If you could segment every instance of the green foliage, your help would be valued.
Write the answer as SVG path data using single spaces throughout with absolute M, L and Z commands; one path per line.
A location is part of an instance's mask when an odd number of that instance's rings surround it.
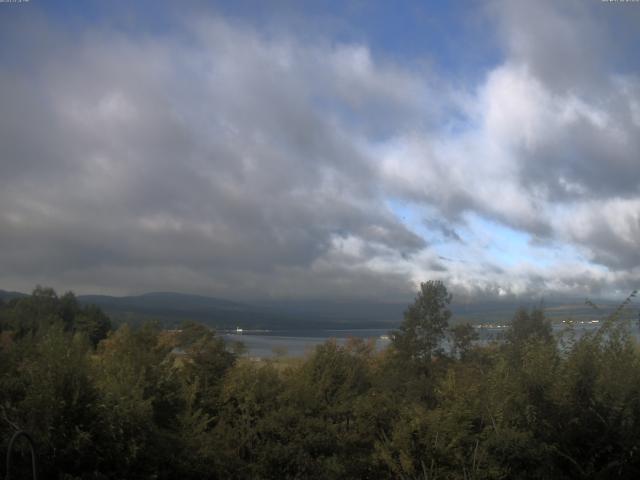
M 470 323 L 465 323 L 454 326 L 450 329 L 451 341 L 451 349 L 453 355 L 463 359 L 469 354 L 474 342 L 478 340 L 479 337 L 474 327 Z
M 420 290 L 413 304 L 406 310 L 403 321 L 398 331 L 394 332 L 392 339 L 393 347 L 405 361 L 417 364 L 428 365 L 432 362 L 432 356 L 442 353 L 441 343 L 444 338 L 448 323 L 451 316 L 451 312 L 448 307 L 452 298 L 443 283 L 439 281 L 430 281 L 421 284 Z
M 429 404 L 434 402 L 435 379 L 446 370 L 447 361 L 444 352 L 444 341 L 448 332 L 448 323 L 452 314 L 448 307 L 452 298 L 441 281 L 429 281 L 422 284 L 414 302 L 405 312 L 404 319 L 398 330 L 393 332 L 388 361 L 383 369 L 383 382 L 386 388 L 402 398 L 418 399 Z
M 61 324 L 65 331 L 79 332 L 87 336 L 94 346 L 101 340 L 106 337 L 111 328 L 111 323 L 108 317 L 98 308 L 92 305 L 81 307 L 73 293 L 69 292 L 59 297 L 53 289 L 37 286 L 29 297 L 11 299 L 5 304 L 0 304 L 0 331 L 10 331 L 13 338 L 17 339 L 36 334 L 39 330 L 55 324 Z
M 95 418 L 97 393 L 91 381 L 88 352 L 91 348 L 85 338 L 64 331 L 62 325 L 56 324 L 40 329 L 33 341 L 20 343 L 10 352 L 3 380 L 3 393 L 0 401 L 6 424 L 1 428 L 4 440 L 12 429 L 24 429 L 32 433 L 37 440 L 39 449 L 50 452 L 50 456 L 45 456 L 41 466 L 44 472 L 55 471 L 56 464 L 65 464 L 68 471 L 75 473 L 81 472 L 92 465 L 94 453 L 92 443 L 94 439 L 93 423 Z
M 168 352 L 157 346 L 157 331 L 150 327 L 134 330 L 124 325 L 100 345 L 94 363 L 96 383 L 101 399 L 99 406 L 104 424 L 102 430 L 105 442 L 114 446 L 109 451 L 105 452 L 103 462 L 113 467 L 119 473 L 144 471 L 145 456 L 149 453 L 148 449 L 157 433 L 154 422 L 154 409 L 156 401 L 163 400 L 154 396 L 163 373 L 163 360 Z
M 624 317 L 629 301 L 592 333 L 577 334 L 560 349 L 542 312 L 519 310 L 503 342 L 477 346 L 474 328 L 461 324 L 448 330 L 450 295 L 439 281 L 423 284 L 414 304 L 410 306 L 391 348 L 379 353 L 371 343 L 353 339 L 345 345 L 327 341 L 304 359 L 251 360 L 237 357 L 238 350 L 201 325 L 187 322 L 179 331 L 165 331 L 154 323 L 135 328 L 125 325 L 107 334 L 108 324 L 99 309 L 79 306 L 71 293 L 58 297 L 51 289 L 37 288 L 31 297 L 0 304 L 0 448 L 17 428 L 28 429 L 36 439 L 43 478 L 62 479 L 446 479 L 637 478 L 640 474 L 640 349 Z M 452 356 L 442 351 L 446 337 Z
M 553 341 L 553 336 L 550 322 L 546 320 L 542 309 L 534 309 L 530 312 L 521 307 L 516 313 L 512 320 L 511 324 L 506 336 L 508 342 L 512 344 L 519 345 L 533 339 L 545 342 L 549 342 Z

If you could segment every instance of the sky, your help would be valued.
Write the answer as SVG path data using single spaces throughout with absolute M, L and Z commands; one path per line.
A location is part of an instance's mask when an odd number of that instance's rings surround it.
M 28 291 L 38 284 L 78 293 L 135 294 L 152 291 L 173 291 L 239 299 L 347 299 L 394 301 L 410 298 L 423 280 L 442 280 L 457 298 L 470 300 L 564 296 L 625 298 L 640 282 L 640 3 L 593 0 L 413 1 L 139 1 L 24 1 L 0 4 L 0 289 Z

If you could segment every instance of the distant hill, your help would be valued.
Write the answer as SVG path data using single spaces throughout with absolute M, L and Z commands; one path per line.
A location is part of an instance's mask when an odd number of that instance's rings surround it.
M 81 295 L 77 297 L 80 303 L 98 305 L 117 322 L 138 323 L 149 320 L 158 320 L 168 326 L 175 326 L 186 320 L 193 320 L 221 329 L 240 327 L 262 329 L 305 329 L 394 328 L 400 324 L 408 303 L 389 303 L 370 301 L 326 301 L 290 300 L 252 302 L 239 302 L 205 296 L 167 292 L 156 292 L 133 296 Z M 508 323 L 520 305 L 528 308 L 539 306 L 539 302 L 513 301 L 456 303 L 454 297 L 452 322 L 489 323 Z M 598 318 L 611 312 L 619 304 L 612 302 L 596 302 L 602 308 L 599 313 L 582 301 L 574 299 L 557 299 L 543 304 L 547 317 L 553 320 L 572 318 L 576 320 Z M 0 299 L 6 300 L 27 295 L 23 293 L 0 290 Z
M 117 320 L 126 321 L 157 319 L 174 326 L 184 320 L 194 320 L 220 328 L 234 328 L 238 326 L 245 328 L 279 329 L 294 328 L 351 328 L 355 326 L 365 328 L 388 328 L 399 324 L 405 304 L 388 304 L 365 302 L 351 302 L 291 301 L 244 303 L 204 296 L 166 292 L 156 292 L 135 296 L 117 297 L 101 295 L 82 295 L 77 297 L 80 302 L 86 304 L 96 304 Z
M 81 295 L 77 297 L 80 303 L 97 305 L 117 320 L 142 320 L 155 319 L 174 325 L 184 320 L 193 320 L 221 328 L 231 328 L 237 326 L 262 326 L 267 323 L 276 322 L 277 318 L 255 309 L 248 305 L 227 300 L 210 297 L 169 292 L 155 292 L 136 296 L 119 297 L 100 295 Z
M 18 298 L 28 296 L 27 294 L 19 292 L 1 290 L 0 288 L 0 299 L 3 300 L 9 300 L 14 298 Z

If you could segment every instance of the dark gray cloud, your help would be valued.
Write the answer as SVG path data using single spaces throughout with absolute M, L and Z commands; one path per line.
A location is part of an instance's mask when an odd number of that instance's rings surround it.
M 317 34 L 305 38 L 298 29 L 274 31 L 198 11 L 170 31 L 133 34 L 124 28 L 69 32 L 41 14 L 2 20 L 4 45 L 0 60 L 0 286 L 27 290 L 37 282 L 84 291 L 130 293 L 160 289 L 198 292 L 233 297 L 405 297 L 421 279 L 442 278 L 459 294 L 484 298 L 558 291 L 596 292 L 628 288 L 637 279 L 640 266 L 640 177 L 637 153 L 640 149 L 640 81 L 637 62 L 627 47 L 610 54 L 620 38 L 635 39 L 633 13 L 579 2 L 495 2 L 486 12 L 499 28 L 504 57 L 473 85 L 450 80 L 419 64 L 400 65 L 359 43 L 336 43 Z M 519 240 L 481 237 L 475 217 L 532 237 L 530 249 L 547 256 L 540 262 L 499 257 L 492 244 Z M 427 223 L 411 224 L 387 205 L 395 198 L 429 212 Z M 423 232 L 425 227 L 440 239 L 436 242 Z M 560 258 L 564 247 L 570 258 Z
M 506 48 L 510 55 L 509 62 L 518 68 L 529 83 L 525 88 L 540 103 L 534 113 L 540 123 L 527 141 L 519 144 L 517 154 L 521 159 L 521 181 L 525 185 L 546 189 L 550 201 L 565 201 L 616 196 L 635 196 L 639 195 L 640 175 L 637 168 L 637 152 L 640 145 L 640 136 L 638 62 L 634 53 L 621 42 L 640 42 L 640 32 L 637 28 L 640 12 L 637 8 L 600 2 L 570 1 L 564 2 L 537 2 L 519 1 L 494 3 L 493 8 L 501 22 Z
M 364 264 L 371 259 L 415 254 L 426 243 L 397 220 L 380 198 L 375 163 L 358 141 L 358 129 L 342 122 L 342 112 L 316 104 L 326 97 L 344 96 L 344 103 L 365 104 L 379 97 L 402 110 L 410 93 L 394 93 L 419 84 L 410 76 L 374 64 L 365 47 L 319 48 L 295 44 L 284 38 L 269 41 L 256 32 L 212 18 L 192 24 L 193 37 L 187 42 L 168 39 L 134 40 L 115 33 L 87 34 L 73 44 L 60 35 L 49 52 L 37 51 L 37 61 L 21 71 L 0 68 L 0 102 L 10 114 L 0 118 L 0 143 L 2 149 L 0 262 L 5 266 L 5 281 L 58 283 L 62 277 L 72 287 L 86 291 L 86 285 L 120 291 L 173 287 L 178 289 L 255 295 L 390 295 L 407 289 L 409 278 L 401 274 L 378 275 Z M 334 259 L 340 238 L 357 239 L 361 252 L 348 261 Z M 358 95 L 352 99 L 345 97 L 352 91 Z
M 490 7 L 500 24 L 504 38 L 504 45 L 511 61 L 528 66 L 535 77 L 543 80 L 545 85 L 551 88 L 554 92 L 583 91 L 586 86 L 599 89 L 603 88 L 601 81 L 606 78 L 609 59 L 616 54 L 612 48 L 615 44 L 606 29 L 607 23 L 602 23 L 596 2 L 585 2 L 578 0 L 568 0 L 561 3 L 545 0 L 537 2 L 529 2 L 524 0 L 494 2 Z

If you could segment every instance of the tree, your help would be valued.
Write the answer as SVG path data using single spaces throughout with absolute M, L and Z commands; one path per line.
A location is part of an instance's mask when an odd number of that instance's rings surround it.
M 227 350 L 224 340 L 208 327 L 191 322 L 185 322 L 182 326 L 182 330 L 178 338 L 177 347 L 184 352 L 183 377 L 188 384 L 197 384 L 195 405 L 208 414 L 215 415 L 218 407 L 220 393 L 222 388 L 224 375 L 234 365 L 236 358 L 235 354 Z
M 450 330 L 451 336 L 452 350 L 453 354 L 457 356 L 461 359 L 464 359 L 467 355 L 474 342 L 478 339 L 478 335 L 473 326 L 469 323 L 465 323 L 454 326 Z
M 16 340 L 36 334 L 40 329 L 45 329 L 54 324 L 62 324 L 66 332 L 79 332 L 88 337 L 94 347 L 106 337 L 111 328 L 111 322 L 108 316 L 96 305 L 81 306 L 72 292 L 67 292 L 59 297 L 52 288 L 39 286 L 34 289 L 31 296 L 19 297 L 10 301 L 4 308 L 0 308 L 0 325 L 2 330 L 11 330 Z
M 169 455 L 171 448 L 165 440 L 166 428 L 176 422 L 176 414 L 180 409 L 179 384 L 171 374 L 171 366 L 168 360 L 170 347 L 159 342 L 159 327 L 148 323 L 138 328 L 131 328 L 127 325 L 121 327 L 99 344 L 93 362 L 95 384 L 99 394 L 99 407 L 103 424 L 99 441 L 111 447 L 101 450 L 101 466 L 104 471 L 110 471 L 115 478 L 148 478 Z
M 97 396 L 90 373 L 90 346 L 83 336 L 65 331 L 61 322 L 39 329 L 34 336 L 25 337 L 0 357 L 2 364 L 0 371 L 0 450 L 6 451 L 6 441 L 15 430 L 23 429 L 32 434 L 37 446 L 39 469 L 44 478 L 62 478 L 64 473 L 76 475 L 94 469 L 96 464 L 96 436 L 100 429 L 96 404 Z
M 76 315 L 74 320 L 75 324 L 75 329 L 87 335 L 87 336 L 94 347 L 102 340 L 106 338 L 108 333 L 111 329 L 111 322 L 108 316 L 98 307 L 94 305 L 88 305 L 80 310 Z
M 452 299 L 445 286 L 441 281 L 429 281 L 422 284 L 414 303 L 405 311 L 404 320 L 399 329 L 393 333 L 392 344 L 395 350 L 406 360 L 421 363 L 430 363 L 433 356 L 441 353 L 441 344 L 446 332 L 451 313 L 448 307 Z
M 524 308 L 520 308 L 516 313 L 512 321 L 506 337 L 511 344 L 518 345 L 529 340 L 534 339 L 545 342 L 552 342 L 553 336 L 551 325 L 546 319 L 542 310 L 538 308 L 534 309 L 530 312 Z

